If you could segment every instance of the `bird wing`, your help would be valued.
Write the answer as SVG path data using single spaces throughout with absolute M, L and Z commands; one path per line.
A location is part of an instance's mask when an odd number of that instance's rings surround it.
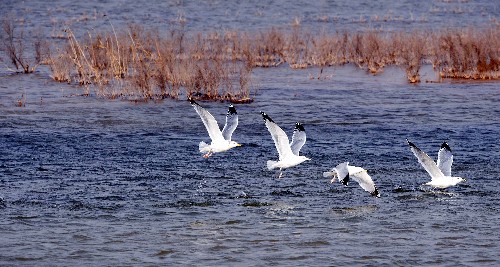
M 361 188 L 373 195 L 378 196 L 379 196 L 378 191 L 372 179 L 367 172 L 368 171 L 359 167 L 351 166 L 350 167 L 360 168 L 354 171 L 357 171 L 355 172 L 350 172 L 350 177 L 359 184 Z
M 224 127 L 222 131 L 222 135 L 225 140 L 230 141 L 232 135 L 238 124 L 238 115 L 233 105 L 230 105 L 226 116 L 226 122 Z
M 421 164 L 431 177 L 432 181 L 433 180 L 444 178 L 444 175 L 433 160 L 424 152 L 411 142 L 407 140 L 411 150 L 413 153 L 417 158 L 420 164 Z
M 224 140 L 224 139 L 220 130 L 217 122 L 213 116 L 205 109 L 198 104 L 198 103 L 193 100 L 190 100 L 191 105 L 193 106 L 195 110 L 199 115 L 202 121 L 206 128 L 209 135 L 212 140 L 212 142 L 220 141 Z
M 438 154 L 437 166 L 445 176 L 451 176 L 451 168 L 453 161 L 453 157 L 452 152 L 450 148 L 446 142 L 443 142 L 439 151 Z
M 304 128 L 301 124 L 297 122 L 294 129 L 291 142 L 290 145 L 292 152 L 294 155 L 299 156 L 299 152 L 301 148 L 305 143 L 306 141 L 306 133 Z
M 281 160 L 287 156 L 287 155 L 292 154 L 292 151 L 289 142 L 289 140 L 285 132 L 264 112 L 261 112 L 262 115 L 265 121 L 265 124 L 272 137 L 279 155 L 279 160 Z
M 350 178 L 350 174 L 348 170 L 348 166 L 349 162 L 345 162 L 336 166 L 334 169 L 336 171 L 338 180 L 344 185 L 347 186 Z M 333 183 L 335 178 L 335 176 L 331 181 L 331 183 Z

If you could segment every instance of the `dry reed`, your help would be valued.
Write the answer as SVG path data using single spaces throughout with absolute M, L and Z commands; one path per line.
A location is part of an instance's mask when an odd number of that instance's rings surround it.
M 405 32 L 385 32 L 371 31 L 350 33 L 346 31 L 332 34 L 326 33 L 313 34 L 301 29 L 300 23 L 295 23 L 290 30 L 271 29 L 254 33 L 231 31 L 187 34 L 182 28 L 171 30 L 167 36 L 161 36 L 157 31 L 149 31 L 137 26 L 131 26 L 125 31 L 102 33 L 88 33 L 85 38 L 77 39 L 71 30 L 67 31 L 67 44 L 49 58 L 54 80 L 66 82 L 76 82 L 87 87 L 93 86 L 97 95 L 110 98 L 153 99 L 192 97 L 196 99 L 225 100 L 236 102 L 252 102 L 250 94 L 252 85 L 252 69 L 258 67 L 275 67 L 285 63 L 292 69 L 318 67 L 321 75 L 325 67 L 351 63 L 375 75 L 389 65 L 399 66 L 406 71 L 407 78 L 410 83 L 421 82 L 420 69 L 423 63 L 430 62 L 442 78 L 479 79 L 500 79 L 500 26 L 483 29 L 448 30 L 432 32 L 421 31 Z
M 13 18 L 12 16 L 7 16 L 2 19 L 2 30 L 0 36 L 2 43 L 0 50 L 3 50 L 12 66 L 14 66 L 17 71 L 21 69 L 23 73 L 33 73 L 36 69 L 44 60 L 44 49 L 46 48 L 46 44 L 42 39 L 42 34 L 40 29 L 28 34 L 32 35 L 31 39 L 34 43 L 28 44 L 25 43 L 26 40 L 24 28 L 22 27 L 18 30 Z M 30 55 L 26 50 L 28 48 L 32 48 L 33 50 Z
M 224 36 L 215 33 L 207 35 L 197 35 L 194 42 L 186 42 L 184 32 L 175 30 L 166 38 L 161 37 L 157 32 L 147 31 L 138 26 L 130 26 L 126 32 L 99 33 L 91 34 L 81 41 L 77 39 L 71 30 L 67 30 L 67 35 L 68 42 L 66 46 L 57 50 L 58 54 L 52 56 L 50 61 L 54 79 L 58 81 L 70 82 L 75 81 L 81 85 L 94 86 L 97 95 L 112 98 L 120 97 L 135 99 L 148 99 L 179 98 L 182 93 L 189 97 L 197 99 L 226 100 L 237 102 L 250 102 L 250 78 L 252 69 L 240 59 L 241 56 L 230 52 L 236 50 L 237 40 L 229 35 Z

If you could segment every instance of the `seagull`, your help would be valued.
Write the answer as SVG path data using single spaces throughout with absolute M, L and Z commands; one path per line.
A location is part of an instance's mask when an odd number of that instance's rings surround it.
M 199 115 L 201 117 L 202 121 L 206 128 L 211 139 L 210 145 L 202 141 L 199 144 L 199 150 L 201 153 L 205 153 L 202 157 L 206 158 L 210 157 L 213 153 L 222 152 L 241 145 L 236 142 L 231 140 L 231 137 L 238 124 L 238 116 L 236 110 L 232 104 L 229 106 L 228 111 L 226 117 L 226 123 L 221 133 L 218 124 L 214 117 L 205 109 L 192 99 L 188 99 L 195 110 Z
M 367 170 L 360 167 L 353 166 L 349 166 L 349 162 L 345 162 L 338 165 L 329 172 L 324 172 L 323 174 L 324 178 L 333 177 L 330 182 L 334 184 L 336 177 L 343 185 L 347 186 L 350 179 L 351 178 L 359 184 L 364 190 L 368 192 L 373 196 L 380 197 L 380 194 L 378 190 L 370 176 L 368 175 Z
M 431 177 L 431 181 L 425 184 L 433 187 L 443 189 L 452 186 L 456 185 L 461 182 L 466 181 L 466 179 L 459 177 L 451 177 L 451 168 L 453 161 L 453 156 L 451 150 L 449 146 L 446 142 L 443 142 L 440 149 L 438 153 L 438 157 L 437 164 L 424 152 L 421 150 L 414 144 L 407 139 L 406 140 L 411 150 L 421 164 Z
M 280 170 L 279 179 L 282 175 L 282 169 L 288 168 L 299 164 L 305 161 L 310 159 L 304 156 L 299 156 L 299 152 L 301 148 L 306 142 L 306 134 L 303 125 L 297 122 L 294 129 L 291 143 L 289 143 L 289 140 L 286 134 L 265 112 L 260 112 L 270 133 L 274 142 L 279 155 L 279 161 L 267 161 L 267 168 L 270 170 L 277 168 L 281 169 Z

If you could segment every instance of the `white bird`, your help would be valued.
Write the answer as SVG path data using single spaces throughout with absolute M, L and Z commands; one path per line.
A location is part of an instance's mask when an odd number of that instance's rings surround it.
M 360 167 L 353 166 L 349 166 L 349 162 L 345 162 L 338 165 L 329 172 L 324 172 L 323 174 L 324 178 L 333 177 L 330 182 L 334 183 L 337 178 L 343 185 L 347 186 L 350 179 L 351 178 L 359 184 L 364 190 L 368 192 L 373 196 L 380 197 L 380 194 L 371 177 L 368 175 L 367 170 Z
M 236 110 L 233 105 L 230 105 L 226 117 L 226 123 L 221 133 L 217 122 L 213 116 L 205 109 L 192 99 L 189 99 L 189 101 L 201 118 L 203 123 L 205 126 L 211 139 L 210 145 L 202 141 L 199 144 L 199 150 L 201 153 L 205 153 L 203 157 L 208 158 L 214 153 L 222 152 L 241 145 L 236 142 L 231 140 L 231 137 L 238 124 L 238 116 Z
M 277 168 L 280 168 L 280 172 L 279 179 L 282 175 L 282 170 L 299 164 L 305 161 L 310 159 L 304 156 L 299 156 L 299 152 L 301 148 L 306 142 L 306 135 L 304 127 L 300 123 L 296 122 L 291 144 L 285 132 L 265 113 L 261 111 L 266 126 L 270 133 L 274 142 L 279 155 L 279 161 L 267 161 L 267 168 L 270 170 Z
M 446 142 L 443 142 L 440 149 L 438 153 L 438 157 L 437 164 L 424 152 L 421 150 L 414 144 L 407 139 L 407 142 L 411 150 L 421 164 L 431 177 L 431 181 L 424 184 L 437 188 L 445 188 L 456 185 L 461 182 L 465 181 L 466 179 L 459 177 L 455 177 L 451 176 L 451 168 L 453 161 L 453 156 L 450 148 Z

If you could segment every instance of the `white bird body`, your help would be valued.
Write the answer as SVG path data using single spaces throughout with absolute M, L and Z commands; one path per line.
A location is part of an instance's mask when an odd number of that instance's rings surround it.
M 189 99 L 191 104 L 199 115 L 203 122 L 211 139 L 210 145 L 202 141 L 199 144 L 199 150 L 201 153 L 205 153 L 204 157 L 207 158 L 213 154 L 226 151 L 230 149 L 241 145 L 236 142 L 231 140 L 232 134 L 236 128 L 238 124 L 238 116 L 234 107 L 230 104 L 226 117 L 226 123 L 222 131 L 220 130 L 217 122 L 213 116 L 205 109 L 193 100 Z
M 279 161 L 267 161 L 267 168 L 270 170 L 274 169 L 279 168 L 280 170 L 295 166 L 301 163 L 310 159 L 304 156 L 300 156 L 299 152 L 301 148 L 305 143 L 306 139 L 306 134 L 304 128 L 300 123 L 296 123 L 294 131 L 292 138 L 292 142 L 290 144 L 288 137 L 284 131 L 265 113 L 261 111 L 261 114 L 265 120 L 265 124 L 269 131 L 275 144 L 277 150 L 279 155 Z M 280 175 L 281 178 L 281 172 Z
M 305 161 L 310 159 L 304 156 L 300 156 L 290 155 L 291 156 L 278 160 L 280 161 L 276 161 L 268 160 L 267 162 L 267 166 L 268 170 L 277 169 L 277 168 L 282 169 L 284 169 L 295 166 Z
M 202 153 L 217 153 L 226 151 L 230 149 L 241 145 L 235 142 L 236 141 L 230 141 L 224 140 L 219 142 L 213 142 L 212 140 L 211 144 L 208 144 L 203 141 L 202 140 L 199 144 L 199 151 Z
M 424 168 L 431 177 L 431 181 L 424 184 L 430 186 L 443 189 L 448 187 L 457 185 L 457 184 L 466 180 L 465 178 L 451 176 L 451 168 L 453 161 L 453 156 L 451 150 L 446 142 L 443 143 L 438 153 L 438 157 L 437 164 L 424 152 L 411 142 L 407 140 L 408 145 L 413 153 L 417 158 L 419 162 Z
M 329 172 L 324 172 L 323 174 L 324 178 L 333 177 L 330 182 L 334 183 L 337 178 L 340 182 L 346 186 L 351 178 L 359 184 L 364 190 L 368 192 L 373 196 L 380 197 L 380 194 L 372 179 L 368 174 L 366 169 L 360 167 L 354 166 L 349 166 L 349 162 L 345 162 L 338 165 Z

